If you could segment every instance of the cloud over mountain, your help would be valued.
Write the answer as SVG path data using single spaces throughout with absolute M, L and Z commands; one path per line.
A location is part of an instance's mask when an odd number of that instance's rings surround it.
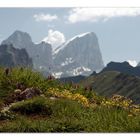
M 60 45 L 65 42 L 65 37 L 63 33 L 59 31 L 55 30 L 55 31 L 51 29 L 48 31 L 48 36 L 43 39 L 44 42 L 47 42 L 51 44 L 53 48 L 54 49 Z

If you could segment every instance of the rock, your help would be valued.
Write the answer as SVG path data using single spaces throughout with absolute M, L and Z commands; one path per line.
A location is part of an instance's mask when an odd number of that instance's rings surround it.
M 7 105 L 8 105 L 15 102 L 24 100 L 32 98 L 36 96 L 40 96 L 42 94 L 41 90 L 37 89 L 39 88 L 35 88 L 31 87 L 33 88 L 27 88 L 23 91 L 20 89 L 18 89 L 14 90 L 14 91 L 11 95 L 6 98 L 4 104 Z
M 38 96 L 42 93 L 39 89 L 35 88 L 31 87 L 33 88 L 28 88 L 21 92 L 19 96 L 21 100 L 22 99 L 23 100 L 32 98 L 36 96 Z

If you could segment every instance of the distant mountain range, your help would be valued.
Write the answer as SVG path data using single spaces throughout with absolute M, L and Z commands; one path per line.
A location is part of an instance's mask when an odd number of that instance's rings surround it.
M 116 71 L 121 72 L 127 74 L 138 76 L 140 76 L 140 66 L 139 65 L 135 67 L 132 66 L 127 62 L 126 61 L 121 63 L 119 62 L 111 62 L 107 64 L 107 66 L 100 72 L 111 71 Z
M 128 62 L 124 61 L 126 62 L 112 62 L 108 63 L 106 67 L 102 68 L 104 69 L 102 70 L 98 73 L 97 74 L 94 70 L 91 75 L 88 77 L 92 76 L 100 75 L 102 73 L 106 72 L 115 71 L 126 74 L 135 76 L 139 76 L 140 78 L 140 66 L 135 67 L 131 66 Z M 60 78 L 60 80 L 64 81 L 65 79 L 65 82 L 74 82 L 75 84 L 75 79 L 79 79 L 78 80 L 78 81 L 76 80 L 76 82 L 79 82 L 85 78 L 86 77 L 87 77 L 89 76 L 85 76 L 77 75 L 79 76 L 68 77 L 64 78 Z
M 12 44 L 15 48 L 22 49 L 22 48 L 26 49 L 29 55 L 32 59 L 34 68 L 42 72 L 50 73 L 50 72 L 56 77 L 63 77 L 81 75 L 88 75 L 92 73 L 92 71 L 100 71 L 104 66 L 101 53 L 100 50 L 97 37 L 94 32 L 90 32 L 75 36 L 63 44 L 59 46 L 56 50 L 52 51 L 52 45 L 46 42 L 42 42 L 37 44 L 33 43 L 31 38 L 29 34 L 21 31 L 15 31 L 15 32 L 2 42 L 2 44 L 6 44 L 8 45 Z

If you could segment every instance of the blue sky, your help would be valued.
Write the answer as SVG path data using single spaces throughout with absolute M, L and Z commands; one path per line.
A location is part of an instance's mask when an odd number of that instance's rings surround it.
M 140 61 L 140 8 L 0 8 L 0 42 L 5 39 L 16 30 L 20 30 L 26 32 L 27 32 L 31 35 L 33 42 L 39 42 L 45 38 L 49 41 L 54 43 L 54 47 L 56 47 L 55 45 L 63 42 L 78 34 L 86 32 L 95 32 L 98 38 L 100 47 L 105 64 L 111 61 L 117 61 L 134 60 L 138 62 Z M 49 31 L 49 36 L 47 35 Z

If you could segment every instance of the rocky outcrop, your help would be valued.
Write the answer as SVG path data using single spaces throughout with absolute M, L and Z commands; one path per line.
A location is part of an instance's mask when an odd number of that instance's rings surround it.
M 26 67 L 32 67 L 33 65 L 32 60 L 29 56 L 26 50 L 24 49 L 18 49 L 13 47 L 13 45 L 0 45 L 0 66 L 7 67 L 13 67 L 17 66 Z
M 27 88 L 22 91 L 21 89 L 17 89 L 9 96 L 5 99 L 5 104 L 8 105 L 15 102 L 25 100 L 30 99 L 34 97 L 39 96 L 43 93 L 42 92 L 41 90 L 37 88 L 31 87 L 32 88 Z
M 38 96 L 42 93 L 39 89 L 35 88 L 31 87 L 33 88 L 28 88 L 23 91 L 19 94 L 19 98 L 22 100 L 33 98 L 33 97 Z

